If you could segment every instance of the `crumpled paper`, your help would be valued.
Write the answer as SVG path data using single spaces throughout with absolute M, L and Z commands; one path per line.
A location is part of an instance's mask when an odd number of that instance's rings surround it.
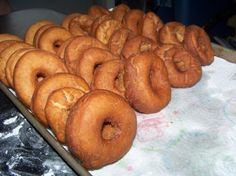
M 203 67 L 203 74 L 201 80 L 194 86 L 190 88 L 172 89 L 172 98 L 168 106 L 158 113 L 146 115 L 146 114 L 137 113 L 138 127 L 137 134 L 132 147 L 128 153 L 120 160 L 110 165 L 104 167 L 98 170 L 89 172 L 95 176 L 118 176 L 122 175 L 137 176 L 236 176 L 236 64 L 230 63 L 220 58 L 216 57 L 212 65 Z

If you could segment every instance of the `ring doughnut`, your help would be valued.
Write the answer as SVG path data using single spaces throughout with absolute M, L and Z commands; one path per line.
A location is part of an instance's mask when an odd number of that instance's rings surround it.
M 50 127 L 56 136 L 57 140 L 62 143 L 65 143 L 65 130 L 66 122 L 68 117 L 68 113 L 71 108 L 81 96 L 83 96 L 85 93 L 79 89 L 78 89 L 71 87 L 66 87 L 54 91 L 49 95 L 45 108 L 45 113 L 47 121 Z
M 121 55 L 121 52 L 127 40 L 128 40 L 132 37 L 134 37 L 134 36 L 130 30 L 125 28 L 121 28 L 115 31 L 114 32 L 111 36 L 108 43 L 108 46 L 112 54 L 117 55 Z
M 53 26 L 56 26 L 53 24 L 46 24 L 42 26 L 41 26 L 37 31 L 34 36 L 33 43 L 33 44 L 37 49 L 38 47 L 38 43 L 41 35 L 44 31 Z
M 187 50 L 195 57 L 198 59 L 202 66 L 206 65 L 210 65 L 214 60 L 214 53 L 213 49 L 211 45 L 211 42 L 208 35 L 207 34 L 202 28 L 196 25 L 191 25 L 187 27 L 186 26 L 186 31 L 184 37 L 184 45 Z
M 106 62 L 101 65 L 99 65 L 96 69 L 94 73 L 94 78 L 92 84 L 92 89 L 103 89 L 111 91 L 120 95 L 123 97 L 125 97 L 125 90 L 123 77 L 124 73 L 124 64 L 122 60 L 116 59 L 115 60 L 111 60 Z
M 91 6 L 88 10 L 87 14 L 95 18 L 105 15 L 110 15 L 110 12 L 105 8 L 99 5 L 95 5 Z
M 104 63 L 109 60 L 117 59 L 121 59 L 119 57 L 114 55 L 108 50 L 103 49 L 99 48 L 88 48 L 83 52 L 83 56 L 78 60 L 78 62 L 76 70 L 77 75 L 78 75 L 85 79 L 89 86 L 90 85 L 93 79 L 94 71 L 98 66 L 103 64 Z
M 89 92 L 89 88 L 88 84 L 84 81 L 84 79 L 78 76 L 72 74 L 66 73 L 58 73 L 53 75 L 52 75 L 40 82 L 40 83 L 35 90 L 35 91 L 32 98 L 32 104 L 31 108 L 33 112 L 41 123 L 45 126 L 48 126 L 48 124 L 45 113 L 45 108 L 47 101 L 48 97 L 53 91 L 66 87 L 72 87 L 80 90 L 85 93 Z
M 65 16 L 62 22 L 61 26 L 68 30 L 69 30 L 69 24 L 72 19 L 77 16 L 80 16 L 82 14 L 75 12 L 77 13 L 72 13 L 68 15 Z
M 61 44 L 61 45 L 56 52 L 56 53 L 64 62 L 65 58 L 64 60 L 65 54 L 65 50 L 66 48 L 69 44 L 74 38 L 72 37 L 70 38 L 69 38 Z
M 130 9 L 126 4 L 120 4 L 116 6 L 115 6 L 111 13 L 112 18 L 121 22 L 122 22 L 123 18 L 125 15 Z
M 125 15 L 123 19 L 123 25 L 129 29 L 135 34 L 133 35 L 137 35 L 139 33 L 138 26 L 140 22 L 143 18 L 144 14 L 144 12 L 138 9 L 132 9 L 128 11 Z
M 169 102 L 171 98 L 171 87 L 168 79 L 168 75 L 166 67 L 163 61 L 157 56 L 152 52 L 144 52 L 137 55 L 133 56 L 125 60 L 124 84 L 126 90 L 125 95 L 132 107 L 138 111 L 144 113 L 154 113 L 159 111 L 166 106 Z
M 19 60 L 15 66 L 13 80 L 16 93 L 19 98 L 27 107 L 31 107 L 31 100 L 35 89 L 42 80 L 49 76 L 59 72 L 67 72 L 67 70 L 64 64 L 61 59 L 60 60 L 58 56 L 46 51 L 40 50 L 31 50 L 24 54 Z
M 201 78 L 202 73 L 202 69 L 200 64 L 197 59 L 194 58 L 186 49 L 178 47 L 173 47 L 165 52 L 165 57 L 161 59 L 163 59 L 165 63 L 168 72 L 168 76 L 170 83 L 172 87 L 181 88 L 191 87 L 192 86 L 196 84 Z
M 85 36 L 89 34 L 81 28 L 79 23 L 77 22 L 77 18 L 81 17 L 79 16 L 75 17 L 74 17 L 69 24 L 68 31 L 74 36 Z
M 40 49 L 48 51 L 54 53 L 55 55 L 58 49 L 59 49 L 63 42 L 72 37 L 72 34 L 64 28 L 62 27 L 57 26 L 53 26 L 49 28 L 43 31 L 43 32 L 40 36 L 39 40 L 38 41 L 38 46 Z
M 121 28 L 121 22 L 113 19 L 107 19 L 109 20 L 105 20 L 100 23 L 96 30 L 95 37 L 100 41 L 106 45 L 107 43 L 108 45 L 108 42 L 111 36 L 114 32 L 116 30 L 120 28 Z
M 0 34 L 0 42 L 8 40 L 14 40 L 21 41 L 23 40 L 19 37 L 15 35 L 6 33 L 2 33 L 4 34 Z
M 1 41 L 0 44 L 0 53 L 5 49 L 11 45 L 15 43 L 21 42 L 22 41 L 12 40 L 4 40 L 6 41 Z
M 34 37 L 38 29 L 43 26 L 47 24 L 53 24 L 53 22 L 46 20 L 42 20 L 38 21 L 34 23 L 27 29 L 25 34 L 24 41 L 29 44 L 33 45 L 33 43 Z
M 82 30 L 83 32 L 84 30 L 84 33 L 88 35 L 88 34 L 91 30 L 92 22 L 93 24 L 94 19 L 93 17 L 85 14 L 79 16 L 77 16 L 73 18 L 72 19 L 69 24 L 69 32 L 73 26 L 75 29 L 76 27 Z
M 181 24 L 183 23 L 175 22 L 168 22 L 160 29 L 159 36 L 160 42 L 163 44 L 168 44 L 183 45 L 184 36 L 185 32 L 185 25 Z
M 9 84 L 6 78 L 5 70 L 6 66 L 6 64 L 10 56 L 17 50 L 21 48 L 28 48 L 32 47 L 32 46 L 23 42 L 18 42 L 16 43 L 15 43 L 4 49 L 0 54 L 0 79 L 5 85 L 9 87 Z
M 96 18 L 93 22 L 91 26 L 90 35 L 94 37 L 95 37 L 97 28 L 103 21 L 107 20 L 112 19 L 110 15 L 103 15 L 101 16 Z
M 122 56 L 126 59 L 127 59 L 131 56 L 138 54 L 141 52 L 147 51 L 151 51 L 155 50 L 158 46 L 154 41 L 146 37 L 139 35 L 137 36 L 132 38 L 128 40 L 127 41 L 124 45 L 123 49 L 122 50 Z
M 71 73 L 76 73 L 76 69 L 78 61 L 82 56 L 84 51 L 89 48 L 94 47 L 105 49 L 107 49 L 106 45 L 103 44 L 103 43 L 96 39 L 92 37 L 88 36 L 76 36 L 78 37 L 74 37 L 73 39 L 66 48 L 65 53 L 65 62 L 67 67 Z
M 118 95 L 109 91 L 105 90 L 94 90 L 80 98 L 70 111 L 66 126 L 66 142 L 70 151 L 81 161 L 82 166 L 90 170 L 100 168 L 106 165 L 114 162 L 120 159 L 127 153 L 131 146 L 135 136 L 137 127 L 136 116 L 134 111 L 125 100 L 125 99 Z
M 139 33 L 148 38 L 153 40 L 153 41 L 157 43 L 159 42 L 158 38 L 159 34 L 159 30 L 164 26 L 164 24 L 160 18 L 155 13 L 151 12 L 147 12 L 144 16 L 140 23 L 139 22 L 139 27 L 138 27 L 140 31 Z
M 8 82 L 10 87 L 14 88 L 13 78 L 14 74 L 14 69 L 16 64 L 21 57 L 22 55 L 31 50 L 35 50 L 36 49 L 32 47 L 28 48 L 28 47 L 26 48 L 22 48 L 15 51 L 9 58 L 6 64 L 5 72 L 7 81 Z

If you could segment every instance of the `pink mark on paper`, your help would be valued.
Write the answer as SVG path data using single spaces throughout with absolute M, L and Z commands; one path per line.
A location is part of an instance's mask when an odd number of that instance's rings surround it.
M 128 165 L 127 168 L 127 170 L 131 172 L 132 171 L 134 170 L 132 166 L 130 165 Z
M 140 122 L 138 125 L 137 140 L 140 142 L 144 143 L 150 141 L 154 141 L 152 140 L 157 139 L 163 136 L 163 128 L 168 127 L 167 123 L 163 121 L 163 118 L 152 118 L 150 119 L 146 119 Z

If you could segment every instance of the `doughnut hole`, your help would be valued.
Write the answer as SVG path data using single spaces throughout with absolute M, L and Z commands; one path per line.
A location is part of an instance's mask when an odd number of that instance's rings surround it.
M 107 119 L 103 122 L 101 131 L 102 139 L 107 140 L 112 140 L 118 138 L 120 136 L 121 130 L 119 126 L 116 122 L 114 122 L 109 118 Z
M 43 79 L 47 77 L 47 74 L 42 72 L 40 72 L 36 73 L 36 77 L 35 75 L 36 81 L 37 83 L 41 82 Z

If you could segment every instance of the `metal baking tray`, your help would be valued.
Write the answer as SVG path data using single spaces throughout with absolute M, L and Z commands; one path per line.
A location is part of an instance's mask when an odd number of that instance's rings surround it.
M 37 120 L 30 111 L 30 110 L 25 107 L 17 98 L 12 90 L 7 88 L 1 81 L 0 84 L 0 88 L 3 92 L 13 103 L 19 110 L 30 123 L 39 133 L 55 150 L 64 160 L 76 173 L 82 176 L 91 176 L 91 174 L 84 168 L 80 165 L 79 159 L 75 158 L 63 145 L 59 143 L 51 132 L 37 121 Z

